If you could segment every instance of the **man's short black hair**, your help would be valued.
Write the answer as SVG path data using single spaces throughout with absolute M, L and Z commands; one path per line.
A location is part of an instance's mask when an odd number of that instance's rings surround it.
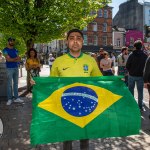
M 15 41 L 15 38 L 9 37 L 8 39 L 8 43 L 10 41 Z
M 143 45 L 141 40 L 137 40 L 134 42 L 134 46 L 137 50 L 141 50 Z
M 73 29 L 69 31 L 68 30 L 67 37 L 67 41 L 69 36 L 72 32 L 77 32 L 81 34 L 81 35 L 83 39 L 83 33 L 78 29 Z
M 121 49 L 121 51 L 122 53 L 127 50 L 129 49 L 125 46 L 124 45 Z

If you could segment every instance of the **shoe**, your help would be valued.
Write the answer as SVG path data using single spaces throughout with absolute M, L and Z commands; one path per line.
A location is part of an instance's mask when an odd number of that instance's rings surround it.
M 18 98 L 13 101 L 19 103 L 25 102 L 19 98 Z
M 6 104 L 7 105 L 11 105 L 12 104 L 12 100 L 10 99 L 9 99 Z

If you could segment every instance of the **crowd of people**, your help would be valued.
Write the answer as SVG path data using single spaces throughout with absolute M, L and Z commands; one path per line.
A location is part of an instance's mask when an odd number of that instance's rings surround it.
M 129 89 L 132 95 L 134 96 L 135 83 L 137 87 L 138 97 L 138 101 L 139 109 L 143 112 L 143 87 L 147 88 L 150 95 L 150 57 L 144 52 L 142 48 L 143 46 L 140 40 L 135 41 L 134 46 L 134 50 L 130 54 L 127 47 L 122 47 L 121 52 L 117 57 L 114 53 L 110 54 L 102 48 L 99 49 L 99 53 L 92 53 L 91 56 L 85 54 L 81 51 L 83 43 L 83 33 L 77 29 L 73 29 L 68 32 L 67 37 L 67 45 L 69 49 L 69 53 L 64 55 L 57 58 L 55 58 L 51 53 L 48 60 L 50 69 L 50 76 L 63 77 L 75 77 L 80 76 L 84 77 L 93 76 L 106 76 L 121 75 L 126 85 Z M 18 102 L 22 103 L 24 101 L 19 98 L 18 93 L 18 65 L 21 59 L 18 50 L 14 47 L 15 43 L 15 39 L 9 37 L 7 47 L 3 49 L 0 53 L 0 62 L 6 62 L 7 76 L 8 77 L 7 84 L 7 105 L 11 105 L 12 102 Z M 27 58 L 25 64 L 26 69 L 31 79 L 33 77 L 38 77 L 41 70 L 42 65 L 37 56 L 37 51 L 32 47 L 27 54 Z M 81 149 L 88 149 L 89 145 L 88 139 L 80 140 L 80 145 Z M 72 150 L 72 141 L 65 141 L 63 147 L 64 150 Z M 118 66 L 118 70 L 119 71 L 115 72 L 115 67 Z M 31 81 L 31 90 L 33 83 Z M 150 104 L 150 98 L 149 100 L 149 106 Z

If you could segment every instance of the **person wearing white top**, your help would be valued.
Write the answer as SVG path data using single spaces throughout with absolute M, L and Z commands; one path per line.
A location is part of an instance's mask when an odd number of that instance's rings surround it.
M 49 60 L 48 61 L 50 69 L 51 70 L 52 65 L 55 59 L 52 54 L 49 54 Z

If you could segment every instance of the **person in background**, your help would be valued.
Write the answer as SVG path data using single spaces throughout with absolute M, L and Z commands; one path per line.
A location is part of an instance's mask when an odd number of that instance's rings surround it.
M 51 76 L 60 77 L 83 77 L 96 76 L 100 76 L 102 75 L 95 60 L 95 59 L 88 55 L 81 52 L 81 50 L 83 43 L 83 34 L 80 30 L 76 29 L 71 29 L 67 34 L 67 45 L 69 48 L 69 53 L 59 57 L 57 57 L 52 66 L 51 71 Z M 80 149 L 83 150 L 89 150 L 89 140 L 87 139 L 82 139 L 84 140 L 80 140 Z M 63 150 L 72 150 L 72 141 L 67 141 L 63 143 Z
M 120 75 L 124 76 L 124 81 L 127 86 L 128 84 L 128 72 L 126 68 L 126 64 L 128 57 L 128 47 L 122 47 L 121 52 L 120 56 L 119 54 L 117 58 L 118 66 L 118 75 Z
M 40 56 L 40 63 L 42 68 L 43 68 L 44 62 L 44 58 L 42 53 Z
M 99 68 L 102 73 L 103 73 L 103 70 L 100 66 L 100 62 L 104 57 L 104 49 L 102 48 L 100 48 L 98 57 L 97 58 L 97 63 Z
M 97 61 L 97 57 L 96 53 L 91 53 L 91 58 L 92 56 L 95 60 L 96 61 Z
M 19 55 L 18 49 L 14 48 L 15 43 L 15 39 L 11 37 L 9 39 L 8 37 L 8 42 L 7 47 L 3 49 L 3 53 L 5 57 L 6 61 L 7 77 L 7 96 L 8 100 L 6 104 L 7 105 L 11 105 L 14 99 L 14 102 L 22 103 L 24 101 L 20 99 L 18 95 L 18 79 L 19 71 L 18 66 L 21 59 Z
M 150 107 L 150 56 L 149 56 L 146 61 L 146 63 L 144 69 L 143 77 L 144 81 L 144 87 L 148 89 L 149 97 L 149 109 Z M 149 117 L 150 119 L 150 115 L 149 113 Z
M 3 55 L 1 51 L 0 52 L 0 63 L 5 63 L 6 61 L 4 56 Z
M 112 51 L 110 55 L 111 56 L 112 64 L 112 71 L 114 75 L 115 73 L 116 60 L 116 59 L 115 55 Z
M 55 59 L 52 54 L 49 54 L 49 58 L 48 61 L 50 69 L 51 71 L 52 65 Z
M 111 56 L 111 58 L 114 68 L 116 65 L 116 58 L 114 53 L 112 52 L 110 56 Z
M 112 68 L 112 61 L 109 56 L 108 52 L 104 51 L 106 52 L 103 53 L 104 57 L 105 58 L 101 59 L 100 64 L 100 68 L 104 69 L 103 70 L 103 75 L 105 76 L 109 76 L 113 75 Z
M 27 59 L 25 65 L 25 69 L 26 67 L 27 72 L 29 75 L 29 80 L 31 80 L 31 78 L 40 76 L 40 69 L 41 65 L 40 62 L 37 57 L 37 52 L 34 48 L 30 48 L 27 54 Z M 30 93 L 32 88 L 32 87 L 30 84 Z
M 128 86 L 130 91 L 133 96 L 134 96 L 134 92 L 135 84 L 136 82 L 138 94 L 138 104 L 141 111 L 143 111 L 143 89 L 144 85 L 143 74 L 145 64 L 147 57 L 147 55 L 143 52 L 142 48 L 142 44 L 143 45 L 141 40 L 137 40 L 134 42 L 134 46 L 135 50 L 131 53 L 130 54 L 127 60 L 126 67 L 128 71 L 129 74 L 128 79 Z

